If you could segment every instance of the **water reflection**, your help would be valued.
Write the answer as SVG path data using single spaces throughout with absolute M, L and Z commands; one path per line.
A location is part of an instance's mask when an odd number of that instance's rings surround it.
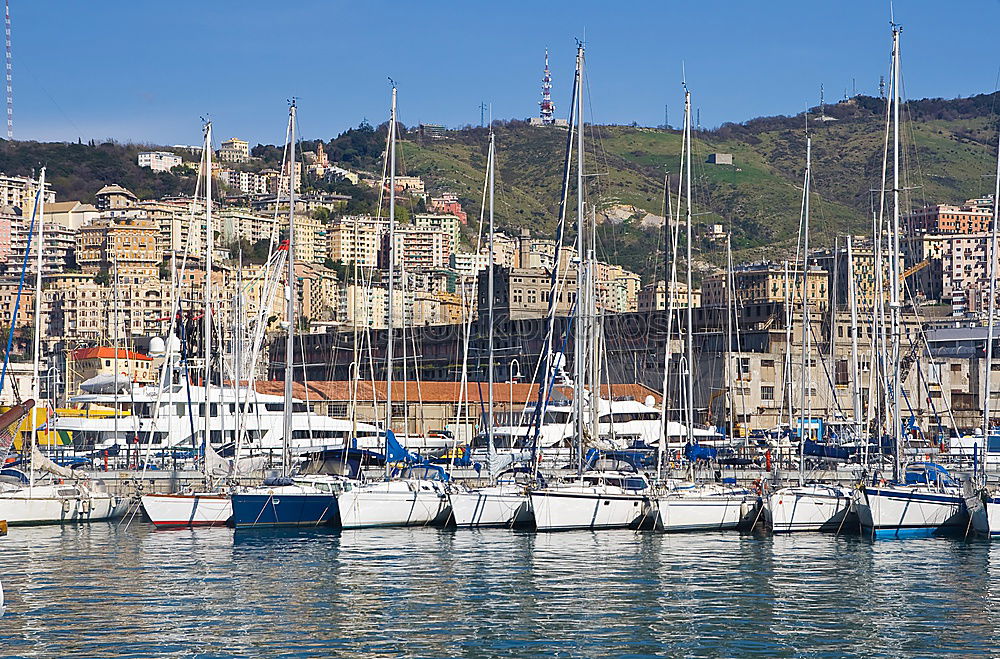
M 415 529 L 234 531 L 222 528 L 159 532 L 136 522 L 127 529 L 108 524 L 73 527 L 18 528 L 0 542 L 8 607 L 0 635 L 6 656 L 196 656 L 297 657 L 362 656 L 378 657 L 693 656 L 882 656 L 990 654 L 997 648 L 1000 618 L 990 605 L 1000 589 L 1000 544 L 936 539 L 870 543 L 855 538 L 809 535 L 751 539 L 737 534 L 665 535 L 616 531 L 534 535 L 522 532 Z

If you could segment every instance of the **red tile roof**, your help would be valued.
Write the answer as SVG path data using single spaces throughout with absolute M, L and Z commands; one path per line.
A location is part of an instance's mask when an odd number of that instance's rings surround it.
M 94 358 L 103 359 L 115 359 L 115 349 L 110 347 L 92 347 L 90 348 L 82 348 L 75 351 L 71 354 L 74 360 L 81 360 Z M 152 358 L 146 355 L 124 349 L 118 349 L 117 353 L 118 359 L 129 359 L 141 361 L 152 361 Z
M 394 381 L 392 389 L 394 401 L 401 402 L 404 398 L 410 402 L 447 403 L 458 402 L 462 388 L 458 382 L 438 382 Z M 293 383 L 293 395 L 296 399 L 314 401 L 350 401 L 353 381 L 313 381 L 306 384 L 299 382 Z M 510 404 L 512 394 L 514 403 L 520 404 L 537 400 L 538 393 L 537 385 L 530 383 L 504 383 L 494 383 L 494 402 Z M 640 402 L 651 395 L 658 405 L 661 398 L 658 392 L 643 385 L 634 384 L 601 385 L 601 396 L 620 398 L 630 397 Z M 466 385 L 466 393 L 463 398 L 471 403 L 488 402 L 489 392 L 487 383 L 471 382 Z M 284 391 L 284 381 L 257 381 L 254 386 L 260 394 L 282 395 Z M 357 383 L 357 401 L 373 401 L 373 383 L 369 380 L 362 380 Z M 375 381 L 374 386 L 375 397 L 379 401 L 385 401 L 386 386 L 384 381 Z M 556 387 L 555 397 L 572 398 L 573 390 L 569 387 Z

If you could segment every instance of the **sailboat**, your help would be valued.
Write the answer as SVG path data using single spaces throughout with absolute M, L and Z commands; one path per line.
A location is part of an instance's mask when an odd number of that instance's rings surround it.
M 617 461 L 602 459 L 598 453 L 585 461 L 583 453 L 587 438 L 598 441 L 599 368 L 596 349 L 599 327 L 596 310 L 593 219 L 588 223 L 585 209 L 583 92 L 584 48 L 581 43 L 577 49 L 575 78 L 576 132 L 577 241 L 578 259 L 576 274 L 576 301 L 574 307 L 574 363 L 573 402 L 578 456 L 577 477 L 573 481 L 530 490 L 529 496 L 537 530 L 546 531 L 574 529 L 625 528 L 636 527 L 649 513 L 649 482 L 633 466 Z
M 490 482 L 488 486 L 469 490 L 452 489 L 449 493 L 453 521 L 457 527 L 500 527 L 527 526 L 534 520 L 530 512 L 527 487 L 533 480 L 527 471 L 513 469 L 496 478 L 495 467 L 499 462 L 496 455 L 494 411 L 495 365 L 494 338 L 494 290 L 495 286 L 494 215 L 495 137 L 491 129 L 489 137 L 488 158 L 489 240 L 488 287 L 489 306 L 487 312 L 488 340 L 488 385 L 489 395 L 486 419 L 487 460 L 486 465 Z
M 893 135 L 893 221 L 889 234 L 891 241 L 890 266 L 891 347 L 889 352 L 893 372 L 889 379 L 891 406 L 890 431 L 894 440 L 894 472 L 892 481 L 888 482 L 876 473 L 869 482 L 863 484 L 856 490 L 854 505 L 860 521 L 863 535 L 874 538 L 887 537 L 926 536 L 963 528 L 967 516 L 962 489 L 944 468 L 934 463 L 913 463 L 904 470 L 901 462 L 903 425 L 901 415 L 902 388 L 900 359 L 901 327 L 901 278 L 899 270 L 900 253 L 899 166 L 900 158 L 899 125 L 900 102 L 899 25 L 892 24 L 891 108 Z M 885 170 L 883 170 L 883 192 L 885 189 Z
M 288 223 L 286 321 L 284 403 L 284 444 L 282 454 L 282 477 L 265 480 L 263 486 L 235 492 L 231 496 L 232 515 L 231 522 L 235 528 L 259 527 L 340 525 L 338 497 L 343 488 L 341 477 L 322 475 L 292 476 L 291 460 L 292 416 L 292 392 L 296 319 L 295 307 L 297 299 L 295 265 L 295 150 L 296 104 L 293 99 L 289 111 L 289 159 L 288 174 L 289 208 Z
M 148 519 L 158 528 L 190 526 L 212 526 L 225 525 L 231 517 L 231 505 L 228 493 L 219 491 L 203 491 L 160 494 L 145 494 L 141 496 L 141 505 Z M 205 180 L 205 204 L 206 224 L 203 334 L 205 381 L 207 386 L 210 380 L 209 373 L 212 339 L 212 306 L 213 234 L 212 212 L 213 208 L 212 191 L 212 122 L 206 122 L 204 129 L 203 158 L 202 163 Z M 211 443 L 210 411 L 213 406 L 209 404 L 202 404 L 204 428 L 203 433 L 204 458 L 203 463 L 206 485 L 212 477 L 213 462 L 217 463 L 221 460 L 216 454 Z M 205 391 L 207 400 L 210 389 L 206 386 Z M 192 443 L 198 437 L 196 432 L 192 437 Z
M 22 453 L 29 465 L 28 474 L 12 482 L 7 476 L 0 480 L 0 518 L 12 525 L 45 524 L 105 520 L 123 512 L 120 499 L 104 490 L 102 483 L 91 484 L 72 470 L 57 464 L 42 454 L 37 445 L 38 417 L 34 408 L 40 392 L 40 377 L 39 370 L 41 337 L 40 304 L 34 304 L 34 312 L 32 398 L 16 405 L 0 417 L 0 454 L 5 457 L 12 444 L 14 435 L 24 418 L 31 414 L 31 428 L 27 438 L 29 446 L 26 451 L 22 434 Z M 10 355 L 13 334 L 17 321 L 17 312 L 30 256 L 32 239 L 37 221 L 35 300 L 41 300 L 44 245 L 44 211 L 45 167 L 40 173 L 27 244 L 22 264 L 22 274 L 10 329 L 0 382 L 2 390 Z M 47 473 L 48 480 L 37 481 L 38 472 Z
M 805 452 L 808 441 L 806 419 L 811 407 L 809 400 L 811 393 L 810 351 L 811 327 L 807 280 L 809 269 L 809 236 L 811 172 L 811 137 L 807 137 L 806 156 L 802 205 L 802 274 L 800 299 L 803 313 L 802 330 L 801 402 L 798 427 L 799 435 L 799 483 L 794 486 L 780 488 L 771 494 L 767 502 L 773 533 L 784 533 L 798 531 L 837 531 L 842 528 L 851 508 L 852 493 L 848 488 L 820 483 L 807 483 L 805 479 Z
M 671 483 L 664 483 L 652 501 L 656 527 L 666 532 L 735 529 L 739 523 L 742 505 L 747 493 L 743 488 L 719 484 Z M 682 166 L 685 172 L 684 180 L 686 201 L 687 310 L 685 388 L 687 446 L 695 449 L 693 394 L 694 390 L 693 359 L 693 311 L 691 271 L 692 254 L 691 137 L 691 95 L 685 84 L 685 108 L 682 153 Z M 666 410 L 668 368 L 670 357 L 670 336 L 665 345 L 664 375 L 664 405 L 661 411 L 664 427 L 667 423 Z M 677 238 L 675 234 L 673 241 L 671 286 L 676 275 Z M 672 296 L 668 296 L 671 300 L 668 319 L 669 324 L 673 315 Z M 679 233 L 680 207 L 678 206 L 677 220 L 674 224 Z
M 395 202 L 397 107 L 397 88 L 392 86 L 387 156 L 389 161 L 389 221 L 387 291 L 386 368 L 386 394 L 383 438 L 385 450 L 385 475 L 382 480 L 367 482 L 356 479 L 349 481 L 340 495 L 340 524 L 344 529 L 397 526 L 427 525 L 445 518 L 449 511 L 447 487 L 448 474 L 434 465 L 411 465 L 395 475 L 389 471 L 394 456 L 401 456 L 404 462 L 417 462 L 416 457 L 401 447 L 391 429 L 394 361 L 394 295 L 396 258 L 395 239 Z

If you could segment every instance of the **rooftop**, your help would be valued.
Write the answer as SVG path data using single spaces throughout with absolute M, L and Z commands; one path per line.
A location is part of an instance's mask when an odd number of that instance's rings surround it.
M 89 348 L 82 348 L 75 351 L 71 354 L 74 360 L 94 359 L 114 359 L 116 355 L 115 349 L 111 347 L 93 347 Z M 141 361 L 152 361 L 152 358 L 144 354 L 123 349 L 117 349 L 117 358 L 122 359 L 129 359 Z

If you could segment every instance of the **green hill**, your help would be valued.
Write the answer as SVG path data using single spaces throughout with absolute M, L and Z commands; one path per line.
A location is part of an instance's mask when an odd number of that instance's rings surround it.
M 779 257 L 795 248 L 806 145 L 805 116 L 761 118 L 695 133 L 693 179 L 694 212 L 698 228 L 720 222 L 731 233 L 737 260 Z M 648 213 L 663 215 L 663 177 L 669 171 L 672 190 L 677 188 L 681 138 L 678 131 L 631 126 L 587 126 L 587 182 L 589 198 L 604 210 L 616 208 L 615 220 L 603 222 L 599 230 L 600 256 L 650 276 L 658 261 L 662 230 L 641 218 Z M 953 100 L 927 99 L 909 102 L 905 108 L 904 144 L 905 206 L 959 201 L 991 192 L 996 148 L 995 109 L 1000 93 Z M 885 125 L 885 101 L 862 96 L 810 112 L 809 130 L 813 145 L 812 244 L 826 245 L 836 233 L 869 233 L 875 191 L 880 187 Z M 515 230 L 526 226 L 536 235 L 553 236 L 557 217 L 567 131 L 512 121 L 494 123 L 498 153 L 496 216 L 499 227 Z M 104 183 L 119 182 L 144 198 L 193 190 L 193 179 L 141 169 L 135 163 L 136 154 L 149 146 L 106 144 L 96 145 L 0 142 L 0 172 L 27 175 L 44 163 L 59 198 L 88 200 Z M 471 218 L 467 239 L 473 234 L 480 209 L 486 158 L 487 131 L 481 127 L 447 131 L 443 139 L 422 138 L 418 131 L 401 128 L 400 172 L 423 177 L 432 193 L 448 191 L 458 194 Z M 323 143 L 331 159 L 353 168 L 379 172 L 388 127 L 361 125 Z M 372 193 L 336 182 L 317 187 L 353 193 L 357 199 L 350 209 L 361 212 L 375 203 Z M 698 239 L 699 261 L 719 264 L 724 258 L 719 243 Z M 733 166 L 706 164 L 706 156 L 714 152 L 733 153 Z M 260 145 L 253 152 L 269 161 L 281 157 L 278 148 Z M 316 142 L 306 142 L 301 147 L 314 150 Z M 620 212 L 623 207 L 634 207 L 638 212 Z

